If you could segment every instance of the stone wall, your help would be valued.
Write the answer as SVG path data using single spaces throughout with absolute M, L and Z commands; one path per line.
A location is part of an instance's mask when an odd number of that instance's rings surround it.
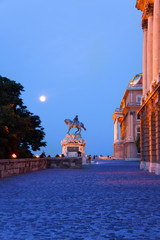
M 48 158 L 48 168 L 65 168 L 78 169 L 82 168 L 82 158 L 80 157 L 64 157 L 60 158 Z
M 0 178 L 2 178 L 7 177 L 24 173 L 40 170 L 48 168 L 47 167 L 47 159 L 43 158 L 44 159 L 37 158 L 39 159 L 35 158 L 37 159 L 12 159 L 0 160 Z
M 82 168 L 82 158 L 68 158 L 64 157 L 66 158 L 43 158 L 23 159 L 10 159 L 0 160 L 0 178 L 2 178 L 11 176 L 25 173 L 30 172 L 47 169 L 48 168 L 71 168 L 76 169 Z
M 157 174 L 158 175 L 160 175 L 160 86 L 158 85 L 157 89 L 153 90 L 143 104 L 140 110 L 141 122 L 141 161 L 140 168 Z

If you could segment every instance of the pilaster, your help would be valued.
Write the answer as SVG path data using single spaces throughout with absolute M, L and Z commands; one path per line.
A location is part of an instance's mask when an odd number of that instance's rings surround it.
M 143 86 L 143 97 L 146 98 L 147 88 L 147 44 L 148 28 L 148 21 L 147 19 L 143 19 L 141 25 L 142 25 L 143 33 L 143 84 L 142 82 Z
M 143 138 L 144 144 L 144 151 L 146 162 L 146 163 L 149 163 L 150 161 L 149 146 L 149 121 L 148 110 L 147 106 L 145 106 L 144 113 L 144 140 Z M 147 168 L 148 164 L 146 166 Z
M 155 172 L 156 155 L 156 137 L 155 139 L 156 134 L 155 123 L 156 125 L 155 111 L 153 105 L 153 101 L 151 98 L 150 102 L 149 113 L 149 150 L 150 160 L 150 164 L 149 171 L 151 172 Z
M 114 142 L 118 142 L 119 140 L 119 136 L 118 123 L 118 119 L 116 116 L 114 123 Z
M 134 136 L 133 129 L 134 128 L 133 123 L 134 125 L 133 118 L 134 112 L 130 112 L 130 140 L 134 140 Z
M 153 4 L 148 4 L 147 7 L 146 14 L 147 12 L 148 19 L 148 23 L 147 40 L 147 85 L 146 83 L 147 87 L 147 92 L 151 89 L 152 85 L 153 77 Z
M 140 142 L 141 156 L 141 162 L 144 162 L 145 164 L 146 160 L 145 154 L 144 143 L 144 137 L 145 139 L 144 132 L 144 113 L 142 110 L 140 113 Z

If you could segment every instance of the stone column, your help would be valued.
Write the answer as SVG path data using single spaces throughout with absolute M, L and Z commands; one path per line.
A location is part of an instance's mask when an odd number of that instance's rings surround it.
M 147 42 L 147 91 L 152 91 L 153 72 L 153 4 L 148 4 L 147 12 L 148 18 L 148 25 Z
M 114 127 L 114 142 L 118 141 L 119 140 L 119 136 L 118 125 L 118 118 L 115 118 Z
M 153 29 L 153 81 L 157 80 L 158 75 L 160 67 L 160 0 L 154 0 L 154 12 Z
M 143 97 L 146 98 L 147 86 L 147 35 L 148 21 L 149 20 L 145 19 L 143 20 L 142 21 L 143 37 Z
M 131 112 L 130 113 L 130 140 L 133 140 L 134 139 L 134 135 L 133 128 L 134 130 L 133 126 L 134 122 L 133 121 L 133 114 L 135 113 Z

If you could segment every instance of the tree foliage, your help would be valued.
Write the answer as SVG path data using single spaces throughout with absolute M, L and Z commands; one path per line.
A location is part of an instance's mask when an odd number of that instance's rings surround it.
M 35 151 L 40 149 L 41 146 L 46 146 L 46 142 L 43 140 L 45 135 L 44 130 L 41 126 L 41 121 L 39 116 L 35 115 L 27 110 L 27 107 L 23 103 L 21 96 L 21 92 L 24 91 L 23 86 L 19 83 L 12 81 L 7 78 L 0 76 L 0 158 L 10 158 L 13 152 L 19 157 L 31 157 L 32 155 L 31 150 Z

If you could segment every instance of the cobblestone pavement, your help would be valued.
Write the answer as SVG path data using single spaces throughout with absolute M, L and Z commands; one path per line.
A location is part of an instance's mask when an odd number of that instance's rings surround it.
M 39 239 L 80 240 L 85 239 L 89 240 L 118 239 L 132 239 L 136 240 L 141 239 L 152 240 L 156 240 L 160 239 L 160 176 L 159 176 L 139 170 L 139 163 L 134 162 L 112 161 L 103 161 L 93 166 L 88 166 L 84 169 L 80 170 L 65 170 L 51 169 L 8 178 L 0 180 L 0 240 L 21 240 Z

